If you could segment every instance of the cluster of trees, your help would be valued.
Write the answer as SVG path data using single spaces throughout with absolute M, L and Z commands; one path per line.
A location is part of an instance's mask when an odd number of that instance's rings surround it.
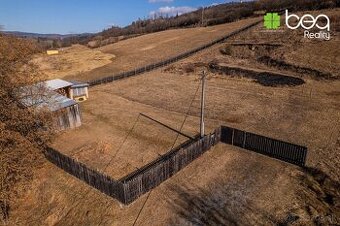
M 90 41 L 95 44 L 91 47 L 95 47 L 112 43 L 117 41 L 120 39 L 112 39 L 112 37 L 122 37 L 127 38 L 142 34 L 152 33 L 169 29 L 200 26 L 208 26 L 231 22 L 244 18 L 253 16 L 256 12 L 275 11 L 283 10 L 288 8 L 292 11 L 305 10 L 317 10 L 326 8 L 339 7 L 340 5 L 340 0 L 259 0 L 257 1 L 238 3 L 228 3 L 202 8 L 192 12 L 181 15 L 170 17 L 166 15 L 161 15 L 152 18 L 140 19 L 131 23 L 131 25 L 122 28 L 120 27 L 112 27 L 94 35 L 65 38 L 62 45 L 70 45 L 74 43 L 86 44 Z
M 34 169 L 39 166 L 43 159 L 42 150 L 47 141 L 51 138 L 53 129 L 53 121 L 50 113 L 43 111 L 36 112 L 33 109 L 25 108 L 20 104 L 21 95 L 19 91 L 20 87 L 33 84 L 40 80 L 41 76 L 35 66 L 30 63 L 31 56 L 39 51 L 35 43 L 26 39 L 17 38 L 0 34 L 0 220 L 6 220 L 9 216 L 9 210 L 11 201 L 18 195 L 27 188 L 32 177 Z
M 339 7 L 340 5 L 340 1 L 338 0 L 275 0 L 277 1 L 269 0 L 260 0 L 257 2 L 258 8 L 268 11 L 280 10 L 289 9 L 293 11 L 308 10 L 319 10 L 327 8 Z

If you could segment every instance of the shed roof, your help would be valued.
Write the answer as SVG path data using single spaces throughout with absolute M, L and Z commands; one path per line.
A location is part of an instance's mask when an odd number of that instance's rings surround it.
M 50 110 L 51 111 L 55 111 L 77 104 L 77 102 L 50 89 L 46 87 L 44 83 L 39 83 L 34 85 L 23 87 L 19 89 L 19 95 L 21 95 L 21 99 L 20 100 L 21 104 L 25 106 L 26 107 L 34 107 L 38 109 L 41 108 L 46 108 Z
M 72 88 L 78 88 L 87 87 L 90 85 L 88 83 L 76 81 L 70 81 L 73 85 L 72 84 Z
M 53 80 L 49 80 L 44 82 L 48 88 L 53 89 L 51 90 L 56 90 L 62 88 L 68 87 L 73 85 L 73 83 L 63 80 L 59 79 L 55 79 Z
M 75 105 L 78 103 L 72 99 L 66 97 L 57 93 L 50 99 L 50 101 L 46 103 L 46 106 L 52 111 L 56 111 L 70 106 Z

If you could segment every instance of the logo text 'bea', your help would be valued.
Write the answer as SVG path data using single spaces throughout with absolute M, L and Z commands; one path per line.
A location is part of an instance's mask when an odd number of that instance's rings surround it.
M 288 28 L 292 29 L 296 29 L 300 27 L 300 26 L 305 29 L 307 30 L 311 29 L 315 26 L 320 29 L 327 29 L 327 31 L 330 31 L 330 21 L 328 16 L 324 14 L 322 14 L 318 15 L 315 19 L 312 15 L 308 14 L 303 15 L 301 18 L 298 15 L 294 14 L 289 15 L 288 12 L 288 10 L 286 10 L 286 24 Z M 298 22 L 296 26 L 291 26 L 289 22 L 289 21 L 291 18 L 295 18 Z M 326 23 L 324 26 L 320 26 L 319 21 L 319 19 L 322 19 L 323 17 L 326 21 Z

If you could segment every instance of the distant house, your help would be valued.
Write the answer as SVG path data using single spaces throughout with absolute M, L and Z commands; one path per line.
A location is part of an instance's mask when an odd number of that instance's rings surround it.
M 55 113 L 55 120 L 56 126 L 59 130 L 63 130 L 71 128 L 75 128 L 81 126 L 81 113 L 79 104 L 72 98 L 78 98 L 83 95 L 88 99 L 88 84 L 78 83 L 77 82 L 76 87 L 72 87 L 76 84 L 64 80 L 58 79 L 43 82 L 30 86 L 22 87 L 20 90 L 21 98 L 21 102 L 24 107 L 33 107 L 38 110 L 44 108 L 49 110 Z M 80 85 L 81 90 L 77 90 L 79 85 Z M 76 94 L 74 97 L 74 90 L 76 90 Z

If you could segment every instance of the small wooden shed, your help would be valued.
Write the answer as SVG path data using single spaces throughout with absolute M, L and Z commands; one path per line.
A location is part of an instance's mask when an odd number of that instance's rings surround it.
M 82 102 L 88 99 L 89 98 L 89 94 L 88 90 L 89 84 L 87 83 L 82 82 L 72 81 L 71 82 L 59 79 L 53 79 L 55 80 L 50 80 L 45 82 L 48 88 L 57 92 L 62 95 L 74 100 L 77 102 Z
M 80 102 L 82 102 L 88 99 L 89 98 L 89 94 L 88 89 L 89 85 L 90 84 L 81 82 L 73 81 L 72 80 L 71 93 L 72 97 L 75 101 Z
M 58 81 L 51 81 L 43 82 L 33 85 L 20 88 L 20 93 L 21 97 L 20 102 L 24 107 L 33 108 L 37 110 L 42 109 L 47 109 L 55 114 L 55 125 L 58 130 L 63 130 L 75 128 L 81 126 L 81 113 L 79 104 L 74 100 L 70 98 L 71 88 L 70 88 L 72 84 L 62 80 Z
M 55 113 L 56 117 L 56 122 L 55 122 L 58 129 L 62 130 L 71 129 L 81 126 L 81 113 L 79 104 L 75 101 L 64 96 L 59 94 L 54 95 L 51 100 L 52 101 L 48 104 L 48 108 Z
M 58 79 L 52 79 L 54 80 L 49 80 L 44 82 L 47 88 L 56 92 L 71 99 L 73 99 L 72 97 L 72 93 L 71 88 L 73 84 L 73 83 L 64 80 Z

